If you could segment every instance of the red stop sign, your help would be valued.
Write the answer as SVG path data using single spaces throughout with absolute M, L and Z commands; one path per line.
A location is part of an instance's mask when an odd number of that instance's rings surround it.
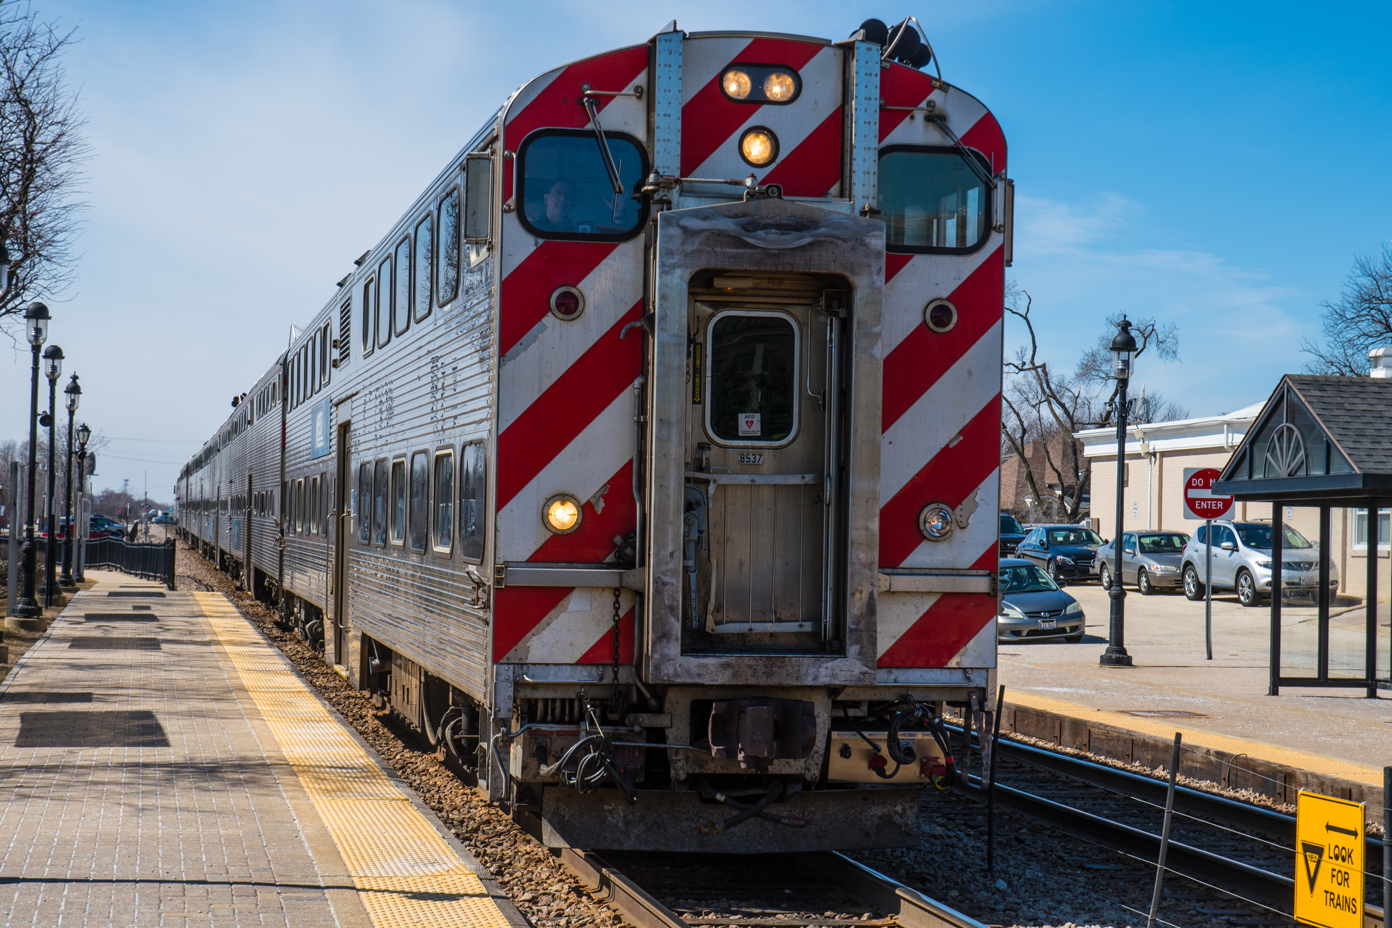
M 1220 475 L 1220 470 L 1212 468 L 1185 468 L 1184 473 L 1184 498 L 1187 518 L 1206 520 L 1223 518 L 1231 511 L 1233 504 L 1233 497 L 1214 495 L 1211 488 Z

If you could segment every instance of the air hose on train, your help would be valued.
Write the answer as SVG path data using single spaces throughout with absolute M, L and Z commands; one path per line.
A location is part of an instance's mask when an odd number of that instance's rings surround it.
M 919 726 L 931 735 L 940 751 L 943 761 L 943 771 L 932 775 L 933 785 L 942 791 L 957 783 L 959 777 L 947 733 L 941 721 L 930 707 L 907 696 L 896 705 L 903 705 L 890 720 L 884 752 L 895 765 L 892 770 L 879 766 L 871 767 L 880 779 L 893 779 L 902 767 L 918 763 L 919 759 L 913 744 L 902 739 L 900 734 L 908 727 Z M 854 731 L 878 754 L 881 748 L 857 727 Z
M 580 698 L 587 721 L 593 724 L 593 732 L 586 734 L 567 749 L 555 763 L 542 766 L 539 771 L 543 776 L 559 775 L 561 784 L 583 793 L 597 789 L 607 780 L 613 783 L 630 805 L 637 803 L 637 793 L 635 781 L 618 768 L 614 756 L 614 749 L 583 689 Z

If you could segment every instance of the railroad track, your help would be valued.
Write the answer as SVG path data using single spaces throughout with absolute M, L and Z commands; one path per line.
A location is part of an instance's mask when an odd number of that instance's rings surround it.
M 733 858 L 708 855 L 599 854 L 574 848 L 559 851 L 560 862 L 590 888 L 592 893 L 615 908 L 634 928 L 713 928 L 720 925 L 741 928 L 794 928 L 801 925 L 843 928 L 987 928 L 982 923 L 835 851 Z
M 1000 806 L 1036 818 L 1069 835 L 1143 861 L 1156 861 L 1160 845 L 1160 825 L 1168 787 L 1164 782 L 1088 760 L 1013 741 L 1000 740 L 995 800 Z M 1288 915 L 1293 896 L 1295 817 L 1189 787 L 1178 787 L 1167 864 L 1169 871 Z M 1364 912 L 1368 922 L 1382 924 L 1382 908 L 1371 904 L 1381 898 L 1380 880 L 1370 875 L 1381 872 L 1382 847 L 1379 839 L 1366 838 L 1366 865 L 1369 902 Z M 964 794 L 985 802 L 987 792 L 975 775 L 957 787 Z

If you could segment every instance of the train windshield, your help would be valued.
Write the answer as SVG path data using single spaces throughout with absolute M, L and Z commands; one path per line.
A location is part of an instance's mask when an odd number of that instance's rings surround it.
M 988 235 L 989 191 L 978 175 L 956 149 L 895 147 L 884 149 L 879 160 L 878 206 L 886 226 L 886 246 L 891 251 L 916 253 L 920 252 L 963 253 L 979 247 Z M 982 163 L 982 174 L 990 169 Z
M 539 237 L 578 240 L 624 240 L 639 231 L 646 214 L 645 200 L 638 192 L 647 173 L 646 157 L 641 146 L 630 137 L 609 131 L 605 138 L 624 193 L 617 195 L 594 131 L 553 130 L 535 134 L 521 145 L 518 198 L 524 227 Z

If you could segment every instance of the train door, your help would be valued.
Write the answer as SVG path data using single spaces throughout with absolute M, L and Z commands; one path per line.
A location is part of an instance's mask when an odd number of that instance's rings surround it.
M 334 508 L 335 521 L 333 542 L 332 661 L 339 666 L 345 667 L 347 610 L 348 606 L 348 556 L 347 547 L 351 532 L 352 509 L 349 488 L 350 423 L 341 423 L 338 430 L 336 473 L 334 484 Z
M 808 280 L 740 281 L 768 294 L 731 299 L 739 290 L 691 302 L 689 327 L 692 334 L 691 379 L 688 414 L 684 527 L 686 581 L 684 599 L 685 651 L 823 651 L 836 636 L 840 548 L 836 523 L 842 512 L 840 420 L 843 320 L 834 291 L 824 291 Z

